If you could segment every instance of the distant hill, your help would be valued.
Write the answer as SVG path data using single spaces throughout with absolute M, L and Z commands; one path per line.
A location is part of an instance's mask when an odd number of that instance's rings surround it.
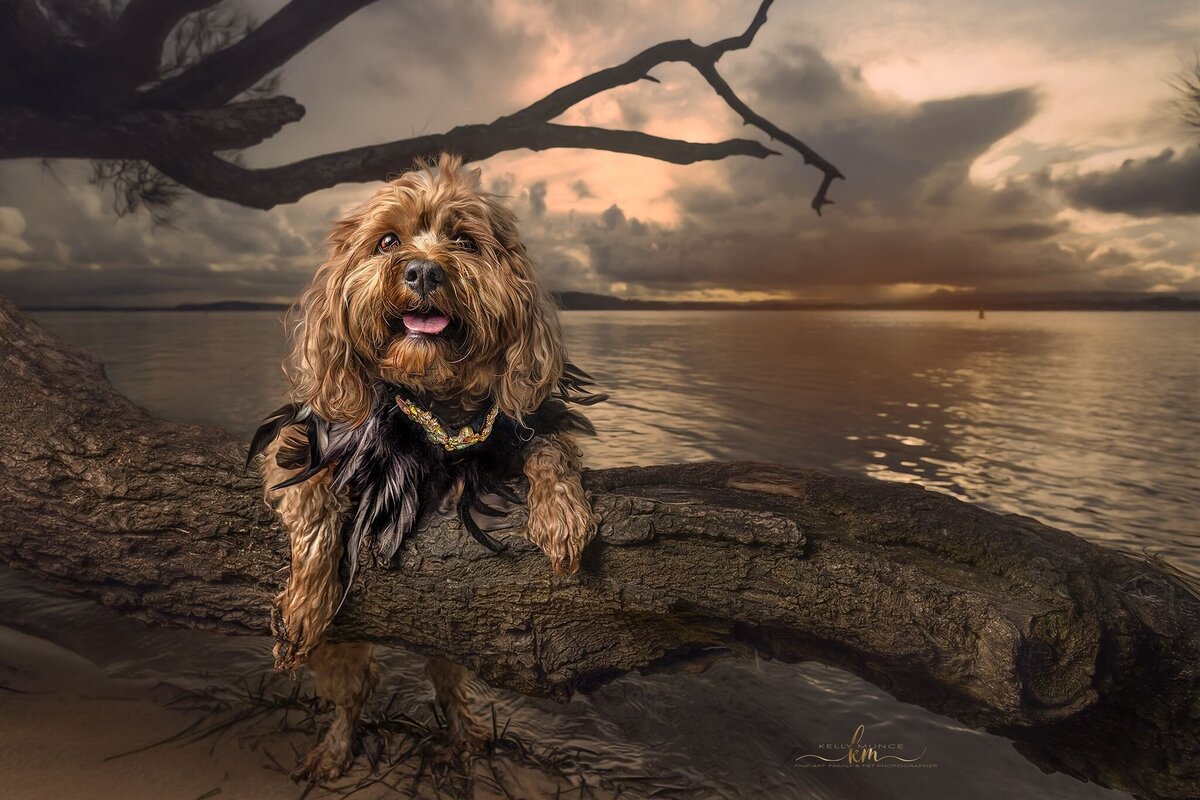
M 112 306 L 90 305 L 56 306 L 24 306 L 23 310 L 30 311 L 122 312 L 178 311 L 187 312 L 230 311 L 284 311 L 289 307 L 287 304 L 249 301 L 218 301 L 220 302 L 179 304 L 174 306 Z
M 1152 311 L 1159 310 L 1200 310 L 1200 294 L 1190 293 L 1178 295 L 1110 292 L 997 293 L 968 293 L 940 291 L 920 299 L 882 307 L 928 310 L 1041 310 L 1052 311 L 1075 310 Z
M 744 302 L 728 301 L 671 301 L 628 299 L 582 292 L 562 292 L 555 295 L 564 310 L 971 310 L 1121 310 L 1125 311 L 1200 310 L 1200 294 L 1175 295 L 1091 292 L 1083 293 L 988 293 L 938 292 L 925 297 L 903 302 L 860 304 L 781 300 Z
M 567 291 L 551 293 L 563 310 L 614 311 L 657 311 L 738 310 L 742 311 L 815 310 L 918 310 L 1005 311 L 1010 310 L 1033 311 L 1200 311 L 1200 294 L 1169 295 L 1103 292 L 1017 293 L 991 293 L 937 292 L 923 298 L 888 304 L 859 304 L 782 300 L 742 302 L 732 301 L 685 301 L 630 299 L 586 292 Z M 172 306 L 47 306 L 25 307 L 31 311 L 174 311 L 191 312 L 224 311 L 266 311 L 283 312 L 288 308 L 287 304 L 249 301 L 222 301 L 210 303 L 191 303 Z
M 282 311 L 288 308 L 288 304 L 258 302 L 236 301 L 222 301 L 213 303 L 199 304 L 180 304 L 175 306 L 170 310 L 183 311 Z

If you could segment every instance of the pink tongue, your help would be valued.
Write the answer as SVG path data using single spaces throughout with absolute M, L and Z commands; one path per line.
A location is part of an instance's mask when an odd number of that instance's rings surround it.
M 440 315 L 410 313 L 403 315 L 403 322 L 406 328 L 410 331 L 431 335 L 439 334 L 447 327 L 450 321 L 448 317 Z

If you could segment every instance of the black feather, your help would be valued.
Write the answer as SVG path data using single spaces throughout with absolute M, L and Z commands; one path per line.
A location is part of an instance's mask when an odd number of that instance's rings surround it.
M 497 481 L 483 486 L 484 493 L 497 495 L 506 501 L 514 505 L 524 505 L 526 501 L 515 492 L 511 487 L 500 481 Z
M 564 374 L 590 384 L 594 383 L 593 377 L 588 373 L 573 363 L 568 361 L 564 363 Z
M 589 394 L 584 396 L 576 396 L 571 399 L 571 402 L 580 405 L 591 406 L 607 400 L 610 397 L 606 394 Z
M 251 441 L 245 465 L 246 471 L 250 468 L 255 458 L 262 454 L 268 445 L 279 436 L 283 429 L 297 421 L 303 409 L 300 405 L 293 403 L 281 407 L 270 414 L 256 431 Z
M 471 504 L 471 508 L 479 513 L 492 518 L 508 518 L 509 512 L 492 506 L 483 501 L 482 497 L 476 496 Z
M 464 529 L 478 542 L 496 554 L 506 549 L 488 533 L 511 529 L 512 525 L 481 526 L 475 514 L 505 522 L 510 512 L 493 506 L 482 498 L 492 494 L 515 506 L 526 502 L 508 483 L 520 476 L 530 436 L 567 432 L 596 433 L 590 422 L 568 404 L 590 406 L 607 398 L 590 392 L 592 377 L 569 362 L 554 393 L 520 423 L 504 415 L 497 416 L 491 436 L 485 442 L 451 453 L 435 443 L 395 405 L 402 388 L 377 382 L 373 411 L 362 424 L 330 423 L 304 406 L 289 404 L 272 413 L 257 430 L 251 443 L 247 466 L 290 426 L 304 425 L 303 436 L 288 434 L 276 457 L 279 465 L 300 470 L 274 488 L 295 486 L 330 468 L 334 491 L 348 491 L 354 507 L 342 531 L 346 599 L 365 549 L 377 565 L 389 564 L 426 511 L 433 511 L 456 483 L 463 483 L 456 511 Z
M 497 542 L 485 533 L 479 526 L 471 515 L 468 504 L 464 503 L 459 505 L 459 517 L 464 527 L 471 536 L 494 553 L 499 553 L 504 551 L 504 546 Z

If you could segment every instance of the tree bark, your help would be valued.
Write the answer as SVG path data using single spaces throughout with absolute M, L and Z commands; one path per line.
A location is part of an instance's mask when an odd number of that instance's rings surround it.
M 273 71 L 282 67 L 296 55 L 342 21 L 376 0 L 292 0 L 268 20 L 232 46 L 210 55 L 193 67 L 146 92 L 141 100 L 148 107 L 218 107 L 251 88 Z
M 810 204 L 820 215 L 833 181 L 845 176 L 808 145 L 752 110 L 720 75 L 717 63 L 729 52 L 750 47 L 774 0 L 763 0 L 744 33 L 703 46 L 686 39 L 655 44 L 621 64 L 581 77 L 518 111 L 489 123 L 461 125 L 445 132 L 332 152 L 277 166 L 254 168 L 217 155 L 255 145 L 305 114 L 302 105 L 287 97 L 231 103 L 337 24 L 375 0 L 291 0 L 271 18 L 232 45 L 207 55 L 185 71 L 142 91 L 148 61 L 156 64 L 172 28 L 189 13 L 213 5 L 212 0 L 137 0 L 128 4 L 102 41 L 86 48 L 60 37 L 33 0 L 0 0 L 0 158 L 61 158 L 120 159 L 144 162 L 175 182 L 204 195 L 260 209 L 297 201 L 313 192 L 345 182 L 373 182 L 410 167 L 414 160 L 451 152 L 471 161 L 518 149 L 581 148 L 636 155 L 681 165 L 736 156 L 764 158 L 778 153 L 757 141 L 738 138 L 706 143 L 655 136 L 638 131 L 555 124 L 553 120 L 595 94 L 653 78 L 649 71 L 666 63 L 689 63 L 741 120 L 795 151 L 824 176 Z
M 369 182 L 396 171 L 396 165 L 410 166 L 418 159 L 436 158 L 440 152 L 454 153 L 469 161 L 478 161 L 506 151 L 524 149 L 537 151 L 559 148 L 593 149 L 644 156 L 676 164 L 687 164 L 738 155 L 764 158 L 777 153 L 757 141 L 737 138 L 709 144 L 665 138 L 639 132 L 537 122 L 517 124 L 462 125 L 443 133 L 426 135 L 379 145 L 370 145 L 318 156 L 280 166 L 249 169 L 208 153 L 172 153 L 152 162 L 157 169 L 177 182 L 203 195 L 265 210 L 281 203 L 294 203 L 311 193 L 344 182 Z
M 788 662 L 814 659 L 848 669 L 904 700 L 1010 738 L 1035 764 L 1146 797 L 1197 797 L 1200 773 L 1200 601 L 1167 571 L 1020 516 L 999 515 L 917 487 L 763 465 L 709 463 L 592 471 L 585 477 L 604 522 L 578 577 L 555 578 L 538 550 L 514 537 L 504 555 L 491 556 L 454 523 L 434 519 L 405 544 L 393 570 L 364 570 L 337 626 L 338 637 L 383 642 L 456 659 L 496 686 L 562 699 L 629 671 L 748 652 Z M 0 559 L 147 622 L 247 635 L 266 632 L 268 600 L 285 578 L 286 541 L 262 502 L 255 478 L 242 474 L 243 443 L 221 430 L 159 421 L 114 391 L 95 361 L 65 346 L 0 297 Z
M 104 119 L 83 115 L 51 113 L 25 108 L 0 108 L 0 153 L 6 158 L 18 158 L 169 159 L 183 152 L 244 149 L 270 138 L 284 126 L 301 118 L 306 110 L 291 98 L 276 97 L 264 100 L 248 100 L 219 108 L 184 111 L 135 111 Z M 231 163 L 208 156 L 224 164 Z

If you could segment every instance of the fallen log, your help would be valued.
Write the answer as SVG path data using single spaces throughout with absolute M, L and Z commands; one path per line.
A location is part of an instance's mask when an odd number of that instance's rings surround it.
M 504 555 L 491 556 L 454 523 L 434 519 L 406 543 L 393 570 L 364 570 L 336 628 L 338 637 L 383 642 L 459 660 L 495 686 L 562 699 L 624 673 L 749 652 L 790 663 L 813 659 L 849 670 L 902 699 L 1009 738 L 1035 764 L 1149 798 L 1200 797 L 1200 600 L 1166 570 L 1019 516 L 993 513 L 917 487 L 750 463 L 707 463 L 592 471 L 585 477 L 604 522 L 578 577 L 554 577 L 536 548 L 512 537 Z M 285 579 L 286 540 L 261 501 L 255 478 L 242 473 L 245 444 L 221 430 L 159 421 L 112 389 L 98 363 L 63 344 L 0 297 L 0 559 L 149 623 L 245 634 L 266 632 L 268 599 Z

